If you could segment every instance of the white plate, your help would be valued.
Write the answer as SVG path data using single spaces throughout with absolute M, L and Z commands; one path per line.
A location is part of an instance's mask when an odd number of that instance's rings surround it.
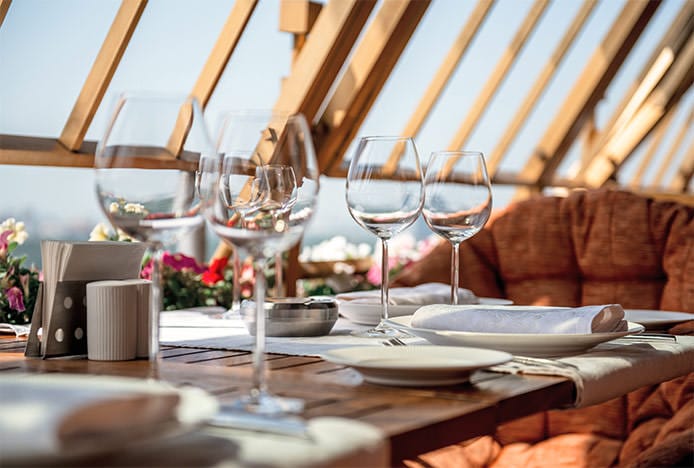
M 433 386 L 457 384 L 467 381 L 472 371 L 506 362 L 513 358 L 508 353 L 486 349 L 462 347 L 436 346 L 396 346 L 392 347 L 368 346 L 347 347 L 328 351 L 321 357 L 327 361 L 352 367 L 360 373 L 367 382 L 385 385 L 406 386 Z
M 338 305 L 338 312 L 353 323 L 364 325 L 376 325 L 380 322 L 381 309 L 381 305 L 377 303 L 356 303 L 352 301 L 340 301 Z M 425 304 L 420 305 L 391 305 L 388 307 L 389 317 L 398 317 L 415 314 L 416 310 Z M 479 297 L 480 304 L 489 305 L 512 305 L 513 301 L 507 299 Z
M 387 320 L 390 324 L 411 334 L 425 339 L 433 344 L 451 346 L 468 346 L 500 350 L 513 354 L 541 357 L 561 356 L 581 353 L 601 343 L 627 335 L 642 332 L 645 328 L 638 323 L 628 322 L 628 331 L 604 333 L 574 334 L 539 334 L 499 333 L 482 333 L 414 328 L 410 326 L 412 315 Z
M 3 462 L 9 464 L 68 464 L 75 458 L 117 451 L 127 444 L 138 444 L 188 432 L 215 414 L 218 409 L 217 399 L 198 388 L 175 388 L 165 382 L 131 378 L 69 374 L 21 374 L 0 382 L 0 395 L 5 395 L 0 404 L 0 450 Z M 82 429 L 82 436 L 70 436 L 69 447 L 57 437 L 57 429 L 69 413 L 74 424 L 89 424 L 90 430 Z M 137 395 L 145 396 L 145 402 L 126 399 Z M 108 416 L 125 412 L 130 416 L 124 418 Z M 129 401 L 114 407 L 113 401 Z M 85 431 L 90 433 L 89 437 L 84 436 Z
M 694 319 L 694 314 L 690 313 L 657 310 L 641 309 L 625 309 L 625 317 L 627 321 L 641 323 L 647 330 L 667 328 L 676 324 Z

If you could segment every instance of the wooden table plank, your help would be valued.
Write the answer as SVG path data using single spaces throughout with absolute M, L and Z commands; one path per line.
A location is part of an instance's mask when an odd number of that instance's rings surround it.
M 499 423 L 545 410 L 560 407 L 573 401 L 574 383 L 561 377 L 508 375 L 489 372 L 474 372 L 469 383 L 451 386 L 402 388 L 366 384 L 359 373 L 350 368 L 326 362 L 318 358 L 267 354 L 269 388 L 276 394 L 304 399 L 306 406 L 304 417 L 309 418 L 328 416 L 348 418 L 372 424 L 382 430 L 391 443 L 393 463 L 472 437 L 492 433 Z M 155 372 L 147 360 L 106 362 L 81 359 L 28 359 L 14 346 L 22 342 L 2 337 L 0 341 L 6 348 L 0 348 L 0 376 L 7 378 L 18 372 L 41 372 L 84 373 L 160 379 L 178 386 L 191 385 L 202 388 L 219 398 L 222 404 L 249 390 L 252 370 L 251 353 L 243 351 L 227 351 L 192 348 L 162 347 L 162 358 Z

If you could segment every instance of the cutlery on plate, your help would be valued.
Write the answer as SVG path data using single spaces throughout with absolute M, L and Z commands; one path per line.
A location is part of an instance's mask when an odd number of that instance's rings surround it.
M 552 359 L 526 356 L 513 355 L 511 362 L 519 364 L 543 367 L 553 367 L 558 368 L 578 370 L 578 366 L 568 363 Z M 381 343 L 386 346 L 407 346 L 407 343 L 396 337 L 391 337 Z
M 626 335 L 616 339 L 619 340 L 644 341 L 672 341 L 677 342 L 677 338 L 676 335 L 665 333 L 638 333 L 640 334 Z

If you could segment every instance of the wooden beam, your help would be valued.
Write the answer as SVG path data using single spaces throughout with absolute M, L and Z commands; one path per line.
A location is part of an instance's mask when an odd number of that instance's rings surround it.
M 302 49 L 305 44 L 307 37 L 320 13 L 323 5 L 314 1 L 308 0 L 281 0 L 280 4 L 279 23 L 279 27 L 280 31 L 291 33 L 293 38 L 292 63 L 295 62 Z
M 517 59 L 520 52 L 529 38 L 540 18 L 548 6 L 548 0 L 536 0 L 505 52 L 503 53 L 494 70 L 478 95 L 472 107 L 449 144 L 448 149 L 453 151 L 461 149 L 465 144 L 487 108 L 489 103 L 507 76 L 510 69 Z
M 147 0 L 123 0 L 92 67 L 65 125 L 59 140 L 69 150 L 76 151 L 81 147 L 84 137 L 101 102 L 111 80 L 147 3 Z
M 0 27 L 1 27 L 3 23 L 10 6 L 12 0 L 0 0 Z
M 491 177 L 496 173 L 508 149 L 517 136 L 535 106 L 558 69 L 566 54 L 597 4 L 597 0 L 585 0 L 568 28 L 547 62 L 510 123 L 507 127 L 497 145 L 487 156 L 487 166 Z
M 662 143 L 676 112 L 678 105 L 675 105 L 669 109 L 665 116 L 658 122 L 652 134 L 651 140 L 646 150 L 641 156 L 641 160 L 637 169 L 629 184 L 632 189 L 637 189 L 642 186 L 642 181 L 647 169 L 658 150 L 662 147 Z
M 661 39 L 651 52 L 651 56 L 644 64 L 642 71 L 623 98 L 621 102 L 615 109 L 610 120 L 605 126 L 591 150 L 590 155 L 581 161 L 581 167 L 575 176 L 582 178 L 593 160 L 600 157 L 606 157 L 606 149 L 610 144 L 610 140 L 618 137 L 629 125 L 632 118 L 665 75 L 685 46 L 694 29 L 694 4 L 685 2 L 669 27 L 665 31 Z
M 688 43 L 676 59 L 665 76 L 622 131 L 610 139 L 598 155 L 585 170 L 584 179 L 586 185 L 593 187 L 601 186 L 617 172 L 619 168 L 632 152 L 646 137 L 653 129 L 657 123 L 690 87 L 694 78 L 694 36 L 690 36 Z
M 596 106 L 636 42 L 659 6 L 661 1 L 641 0 L 628 1 L 615 19 L 611 27 L 576 81 L 536 148 L 530 156 L 522 171 L 523 176 L 536 180 L 536 191 L 549 184 L 554 174 L 579 133 L 586 119 Z M 521 190 L 516 195 L 522 199 L 528 195 Z
M 375 0 L 331 0 L 323 8 L 301 52 L 297 58 L 290 75 L 284 82 L 278 99 L 275 104 L 274 109 L 289 112 L 302 112 L 310 123 L 314 120 L 318 111 L 369 16 L 376 2 Z
M 351 142 L 420 21 L 430 3 L 430 0 L 384 0 L 357 47 L 328 104 L 322 118 L 322 122 L 329 129 L 327 135 L 321 142 L 319 154 L 319 166 L 322 171 L 329 171 L 333 165 L 340 162 L 344 152 Z
M 668 151 L 662 160 L 654 178 L 651 182 L 651 187 L 659 187 L 663 185 L 665 174 L 674 161 L 676 155 L 683 145 L 688 134 L 691 130 L 694 119 L 694 110 L 691 110 L 688 116 L 682 124 Z
M 316 21 L 322 8 L 322 4 L 309 0 L 280 0 L 279 25 L 279 31 L 300 35 L 308 34 Z
M 66 149 L 57 139 L 49 138 L 0 134 L 0 164 L 16 165 L 64 167 L 94 168 L 94 155 L 97 145 L 96 141 L 84 141 L 78 153 Z M 167 155 L 153 157 L 151 148 L 134 147 L 132 151 L 137 151 L 143 156 L 136 160 L 136 167 L 151 168 L 177 169 L 192 172 L 196 171 L 198 166 L 196 155 L 186 155 L 185 160 L 174 159 Z
M 283 82 L 279 97 L 274 106 L 274 110 L 293 113 L 303 113 L 310 125 L 314 120 L 319 109 L 358 37 L 376 3 L 376 0 L 330 0 L 322 9 L 307 39 L 294 63 L 290 74 Z M 289 257 L 289 265 L 286 277 L 286 293 L 292 296 L 295 292 L 298 255 L 298 250 L 294 249 Z M 220 242 L 213 256 L 229 256 L 232 252 L 226 244 Z

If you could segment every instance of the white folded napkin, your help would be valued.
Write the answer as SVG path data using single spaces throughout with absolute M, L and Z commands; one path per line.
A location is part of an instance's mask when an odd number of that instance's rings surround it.
M 155 384 L 153 391 L 147 391 L 147 383 L 136 379 L 122 379 L 110 377 L 64 374 L 47 374 L 35 376 L 20 376 L 0 382 L 0 453 L 12 459 L 55 456 L 73 451 L 84 451 L 91 444 L 124 444 L 129 441 L 138 440 L 177 425 L 179 395 L 175 390 L 165 391 Z
M 389 305 L 420 305 L 450 303 L 451 286 L 447 284 L 439 283 L 425 283 L 414 287 L 398 287 L 389 289 Z M 380 303 L 380 290 L 372 290 L 368 291 L 358 291 L 338 294 L 336 297 L 339 301 L 349 301 L 355 303 L 376 304 Z M 459 288 L 459 304 L 476 304 L 480 302 L 472 291 L 463 288 Z
M 535 333 L 580 334 L 627 331 L 627 323 L 624 319 L 624 311 L 620 304 L 609 304 L 607 305 L 594 305 L 575 308 L 527 306 L 491 306 L 478 305 L 470 306 L 432 305 L 421 307 L 414 314 L 410 324 L 416 328 L 491 333 Z

